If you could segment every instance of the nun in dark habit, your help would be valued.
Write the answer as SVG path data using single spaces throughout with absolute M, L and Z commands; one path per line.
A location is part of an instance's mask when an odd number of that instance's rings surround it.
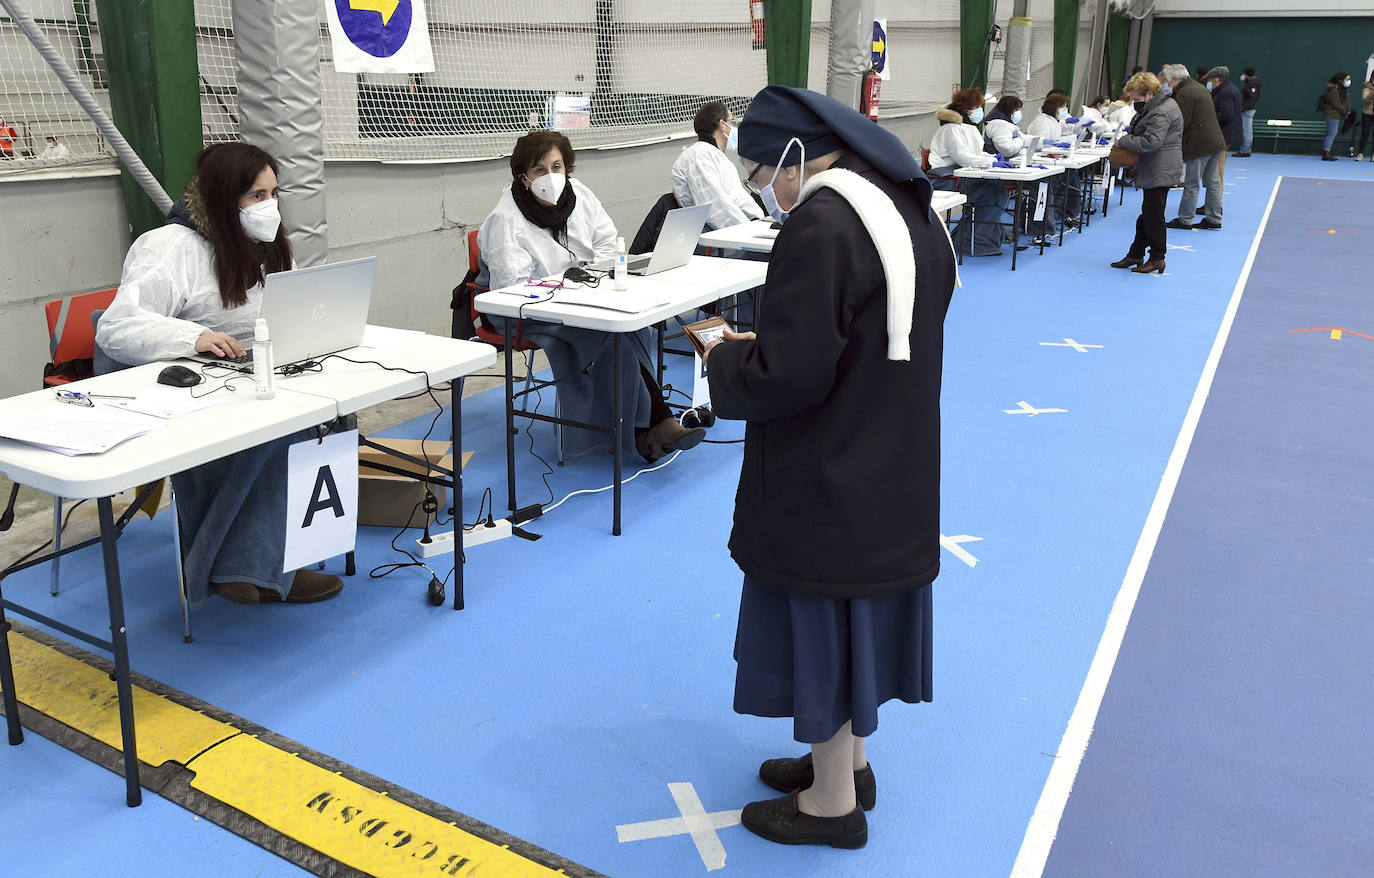
M 865 743 L 877 728 L 879 705 L 892 699 L 915 703 L 931 700 L 932 584 L 939 570 L 940 393 L 944 318 L 958 280 L 954 251 L 944 225 L 930 208 L 932 188 L 902 141 L 853 109 L 808 90 L 769 86 L 756 95 L 739 130 L 739 156 L 756 165 L 749 179 L 781 226 L 770 261 L 754 333 L 730 333 L 706 353 L 711 397 L 716 416 L 748 422 L 729 549 L 745 575 L 734 652 L 737 663 L 734 708 L 738 713 L 793 718 L 793 738 L 811 748 L 804 756 L 766 760 L 758 771 L 763 782 L 787 795 L 746 805 L 741 820 L 751 831 L 774 842 L 859 848 L 868 840 L 865 812 L 876 805 L 876 781 Z

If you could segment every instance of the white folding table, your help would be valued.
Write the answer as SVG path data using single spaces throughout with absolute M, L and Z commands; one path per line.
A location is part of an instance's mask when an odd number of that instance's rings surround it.
M 1018 224 L 1024 187 L 1026 183 L 1037 182 L 1064 173 L 1063 168 L 1054 166 L 1039 168 L 1033 167 L 1022 168 L 960 168 L 954 171 L 953 176 L 968 179 L 984 179 L 1000 181 L 1014 184 L 1013 228 L 1014 232 L 1011 265 L 1011 270 L 1015 271 L 1020 234 L 1020 229 Z M 1044 235 L 1041 235 L 1040 254 L 1044 253 Z
M 124 610 L 116 542 L 143 499 L 142 494 L 117 521 L 112 510 L 113 495 L 290 434 L 425 386 L 424 375 L 386 370 L 375 365 L 347 364 L 337 357 L 324 362 L 322 371 L 278 380 L 276 396 L 268 400 L 257 399 L 249 383 L 239 380 L 237 392 L 220 391 L 224 398 L 216 405 L 168 419 L 160 428 L 117 445 L 104 453 L 70 456 L 0 437 L 0 472 L 13 481 L 65 498 L 96 499 L 101 535 L 6 568 L 0 578 L 98 543 L 102 547 L 111 638 L 107 639 L 85 632 L 0 596 L 0 680 L 10 743 L 15 746 L 23 741 L 4 611 L 10 610 L 113 654 L 128 806 L 137 806 L 141 801 Z M 426 373 L 432 381 L 450 380 L 494 363 L 495 353 L 488 345 L 419 335 L 397 345 L 351 349 L 340 356 Z M 155 386 L 157 374 L 168 364 L 157 362 L 65 385 L 62 389 L 94 394 L 131 395 Z M 60 404 L 51 388 L 0 400 L 0 420 Z M 453 442 L 461 447 L 460 391 L 456 380 L 451 386 Z M 455 523 L 461 521 L 461 465 L 454 472 Z M 460 554 L 455 559 L 455 608 L 461 608 L 462 566 Z M 211 381 L 194 388 L 199 394 L 209 390 Z
M 704 232 L 699 239 L 700 245 L 752 252 L 770 253 L 779 230 L 772 228 L 772 221 L 764 219 L 751 221 Z M 931 209 L 946 221 L 951 210 L 966 203 L 967 199 L 963 193 L 943 190 L 933 190 Z
M 685 266 L 650 276 L 629 276 L 625 294 L 642 293 L 647 300 L 660 303 L 636 313 L 559 300 L 558 290 L 523 284 L 483 293 L 474 298 L 474 306 L 480 313 L 503 318 L 506 352 L 512 351 L 515 320 L 525 319 L 605 332 L 611 336 L 614 374 L 612 425 L 586 424 L 531 412 L 520 412 L 526 418 L 610 433 L 613 441 L 613 489 L 612 534 L 621 534 L 622 449 L 623 423 L 620 387 L 621 335 L 655 326 L 677 315 L 728 296 L 763 285 L 768 263 L 694 255 Z M 505 357 L 508 506 L 513 512 L 519 508 L 516 501 L 513 357 Z M 588 292 L 583 286 L 569 284 L 580 294 Z M 608 277 L 600 282 L 608 289 L 612 282 Z

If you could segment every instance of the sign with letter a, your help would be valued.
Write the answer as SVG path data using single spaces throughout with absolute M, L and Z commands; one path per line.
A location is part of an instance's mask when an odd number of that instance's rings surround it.
M 353 430 L 326 436 L 321 442 L 313 439 L 291 445 L 288 451 L 286 538 L 283 573 L 351 551 L 355 547 L 358 500 L 358 433 Z

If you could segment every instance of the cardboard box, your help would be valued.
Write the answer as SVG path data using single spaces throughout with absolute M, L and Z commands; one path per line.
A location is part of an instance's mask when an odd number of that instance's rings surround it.
M 421 527 L 428 516 L 416 507 L 425 497 L 425 483 L 417 479 L 372 469 L 363 465 L 366 461 L 380 462 L 396 468 L 419 474 L 424 473 L 424 467 L 390 455 L 380 450 L 360 446 L 358 524 L 372 526 L 405 527 L 409 519 L 412 527 Z M 451 470 L 453 463 L 449 440 L 434 440 L 378 439 L 372 438 L 373 442 L 422 459 L 427 456 L 437 466 Z M 447 512 L 447 489 L 433 484 L 430 489 L 437 499 L 440 512 Z M 473 453 L 468 451 L 462 457 L 462 465 L 466 465 Z

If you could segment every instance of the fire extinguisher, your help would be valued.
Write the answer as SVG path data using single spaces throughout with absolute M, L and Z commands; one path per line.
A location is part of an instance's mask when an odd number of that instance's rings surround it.
M 765 49 L 766 45 L 765 35 L 764 4 L 763 0 L 748 0 L 750 13 L 750 21 L 752 41 L 751 48 L 755 50 Z
M 861 110 L 867 117 L 874 121 L 878 120 L 878 112 L 881 84 L 881 79 L 876 69 L 871 68 L 863 79 Z

